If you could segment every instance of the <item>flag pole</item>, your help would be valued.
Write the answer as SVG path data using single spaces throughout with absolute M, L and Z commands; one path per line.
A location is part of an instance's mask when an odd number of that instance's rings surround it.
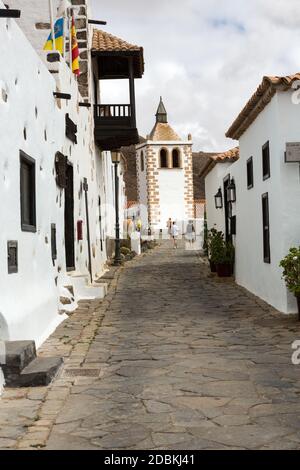
M 54 17 L 53 8 L 52 0 L 49 0 L 49 4 L 50 20 L 51 29 L 52 39 L 52 50 L 54 51 L 56 49 L 55 36 Z
M 72 25 L 73 13 L 73 9 L 70 8 L 69 21 L 69 44 L 70 62 L 70 68 L 72 72 L 72 70 L 72 36 Z

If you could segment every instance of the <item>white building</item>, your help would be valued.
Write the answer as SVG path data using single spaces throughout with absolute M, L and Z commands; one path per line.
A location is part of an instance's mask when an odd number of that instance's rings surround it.
M 96 286 L 92 283 L 104 272 L 115 229 L 115 213 L 114 170 L 110 150 L 138 142 L 135 122 L 134 93 L 133 82 L 135 77 L 143 74 L 143 49 L 135 47 L 133 54 L 136 61 L 135 69 L 131 72 L 132 54 L 127 52 L 127 43 L 99 30 L 93 30 L 88 21 L 90 14 L 89 1 L 73 0 L 75 14 L 79 40 L 81 74 L 77 80 L 69 68 L 69 54 L 64 58 L 57 52 L 41 52 L 49 32 L 49 19 L 48 0 L 32 0 L 27 2 L 12 0 L 9 4 L 10 8 L 21 8 L 21 17 L 18 21 L 8 18 L 0 18 L 0 50 L 3 63 L 0 73 L 0 129 L 1 137 L 0 160 L 0 211 L 2 223 L 0 234 L 0 340 L 34 340 L 38 347 L 65 317 L 61 312 L 74 309 L 78 299 L 103 296 L 106 290 L 100 285 Z M 114 60 L 123 59 L 132 90 L 131 103 L 125 105 L 130 111 L 131 120 L 124 122 L 110 113 L 102 112 L 99 82 L 102 78 L 100 65 L 105 64 L 114 73 Z M 120 222 L 122 227 L 126 205 L 123 176 L 126 166 L 123 159 L 119 165 L 120 193 Z M 122 42 L 123 50 L 119 48 L 110 55 L 112 38 L 116 45 Z M 126 47 L 126 59 L 122 56 Z M 0 8 L 5 8 L 1 0 Z
M 138 198 L 143 226 L 146 227 L 150 226 L 153 231 L 157 230 L 166 229 L 169 217 L 178 223 L 194 218 L 193 170 L 192 153 L 192 141 L 190 135 L 186 141 L 181 140 L 168 122 L 166 110 L 161 98 L 156 115 L 156 122 L 150 134 L 145 141 L 136 147 L 137 153 L 137 164 Z
M 300 219 L 299 215 L 300 187 L 298 158 L 292 163 L 286 163 L 286 144 L 300 142 L 300 132 L 299 128 L 300 108 L 296 89 L 299 85 L 300 74 L 287 77 L 264 77 L 263 81 L 227 132 L 227 137 L 239 140 L 239 148 L 213 157 L 203 172 L 206 176 L 206 192 L 208 228 L 215 226 L 229 237 L 232 236 L 236 249 L 235 277 L 237 282 L 282 312 L 287 313 L 297 313 L 296 299 L 288 292 L 282 277 L 282 270 L 279 266 L 280 260 L 288 253 L 290 246 L 300 246 Z M 236 202 L 231 205 L 226 201 L 226 187 L 231 179 L 236 187 Z M 216 209 L 214 197 L 220 187 L 223 198 L 223 209 Z

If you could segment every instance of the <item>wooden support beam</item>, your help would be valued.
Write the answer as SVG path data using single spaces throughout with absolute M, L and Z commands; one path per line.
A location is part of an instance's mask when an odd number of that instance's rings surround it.
M 0 18 L 20 18 L 21 14 L 21 12 L 20 10 L 12 9 L 0 9 Z
M 88 22 L 89 24 L 102 25 L 106 25 L 107 23 L 106 21 L 96 20 L 89 19 Z
M 57 92 L 53 92 L 54 97 L 60 99 L 71 100 L 71 95 L 69 94 Z

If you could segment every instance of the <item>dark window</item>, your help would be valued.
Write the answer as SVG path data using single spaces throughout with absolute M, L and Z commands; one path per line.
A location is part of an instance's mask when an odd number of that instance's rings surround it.
M 249 189 L 253 188 L 254 184 L 253 166 L 253 159 L 254 158 L 250 157 L 247 162 L 247 185 L 248 189 Z
M 271 262 L 270 241 L 270 234 L 269 213 L 269 202 L 268 193 L 266 193 L 262 195 L 262 205 L 263 227 L 263 243 L 264 261 L 265 263 L 269 263 Z
M 77 144 L 77 125 L 70 119 L 69 114 L 66 114 L 65 120 L 66 118 L 66 136 L 75 144 Z
M 167 151 L 165 149 L 161 149 L 160 154 L 160 167 L 163 168 L 168 168 L 167 155 Z
M 141 152 L 140 158 L 141 172 L 145 171 L 144 170 L 144 154 L 145 153 Z
M 35 177 L 35 160 L 30 157 L 21 151 L 20 154 L 20 191 L 21 213 L 21 227 L 23 231 L 36 232 L 36 200 Z
M 231 216 L 230 221 L 230 235 L 236 235 L 236 216 Z
M 57 258 L 57 250 L 56 233 L 56 224 L 51 224 L 51 245 L 52 261 L 54 262 Z
M 180 158 L 178 149 L 174 149 L 172 152 L 172 164 L 173 168 L 180 168 Z
M 16 241 L 9 241 L 7 244 L 8 267 L 8 274 L 18 273 L 18 242 Z
M 263 174 L 263 179 L 265 180 L 269 178 L 270 176 L 270 155 L 269 142 L 268 142 L 263 146 L 262 151 L 262 156 Z

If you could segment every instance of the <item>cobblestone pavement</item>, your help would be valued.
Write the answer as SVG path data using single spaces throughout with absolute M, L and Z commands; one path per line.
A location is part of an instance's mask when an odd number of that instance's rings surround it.
M 299 324 L 294 316 L 285 317 L 229 280 L 221 280 L 209 274 L 207 267 L 196 253 L 182 250 L 172 250 L 168 242 L 154 251 L 127 264 L 110 287 L 109 294 L 103 302 L 83 302 L 77 312 L 68 320 L 62 324 L 41 350 L 40 354 L 63 354 L 65 358 L 64 370 L 51 386 L 46 388 L 6 391 L 0 403 L 0 448 L 97 449 L 300 449 L 300 367 L 291 364 L 292 342 L 300 337 Z

